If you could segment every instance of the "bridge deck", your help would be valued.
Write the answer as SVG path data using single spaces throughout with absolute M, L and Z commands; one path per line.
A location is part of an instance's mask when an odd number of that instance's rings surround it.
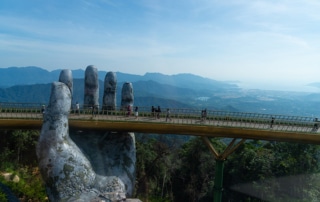
M 250 113 L 226 112 L 210 111 L 206 117 L 200 117 L 198 111 L 184 109 L 183 111 L 171 110 L 171 120 L 166 120 L 165 113 L 161 113 L 160 118 L 158 118 L 146 110 L 141 112 L 137 120 L 133 115 L 127 116 L 125 111 L 105 111 L 92 115 L 90 111 L 83 110 L 80 114 L 76 114 L 73 110 L 69 116 L 69 125 L 71 129 L 86 130 L 94 130 L 117 131 L 166 134 L 175 134 L 214 137 L 223 137 L 252 139 L 281 141 L 320 144 L 320 135 L 318 132 L 318 121 L 313 118 L 288 116 L 255 114 Z M 24 108 L 7 108 L 1 110 L 0 117 L 0 129 L 33 129 L 40 130 L 42 123 L 42 115 L 39 110 L 32 110 Z

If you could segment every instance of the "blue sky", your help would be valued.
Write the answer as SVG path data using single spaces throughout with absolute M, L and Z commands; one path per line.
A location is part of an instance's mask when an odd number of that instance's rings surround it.
M 148 72 L 159 72 L 165 74 L 191 73 L 221 81 L 230 80 L 236 80 L 249 84 L 253 87 L 277 88 L 298 86 L 314 82 L 320 82 L 320 1 L 314 0 L 152 0 L 0 0 L 0 67 L 19 66 L 38 66 L 50 70 L 63 68 L 74 69 L 85 69 L 87 65 L 94 64 L 99 70 L 123 72 L 142 75 Z

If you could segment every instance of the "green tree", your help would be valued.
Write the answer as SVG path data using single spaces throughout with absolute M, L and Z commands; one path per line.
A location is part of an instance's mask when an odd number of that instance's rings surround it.
M 261 184 L 267 184 L 271 183 L 274 176 L 272 169 L 273 163 L 275 158 L 274 153 L 271 149 L 267 149 L 263 147 L 264 143 L 260 141 L 249 141 L 240 146 L 228 159 L 226 163 L 225 169 L 226 175 L 225 173 L 224 186 L 226 189 L 225 196 L 227 196 L 228 200 L 235 201 L 261 201 L 261 199 L 271 198 L 270 189 L 273 189 L 274 187 L 270 185 L 266 186 L 261 186 Z M 237 192 L 231 191 L 236 190 Z
M 266 147 L 272 148 L 275 153 L 275 160 L 273 163 L 273 174 L 277 177 L 277 181 L 279 185 L 279 189 L 277 189 L 276 195 L 286 198 L 294 198 L 307 201 L 312 201 L 315 193 L 314 189 L 318 190 L 320 188 L 316 182 L 320 178 L 315 174 L 319 173 L 319 162 L 320 146 L 316 145 L 307 144 L 287 143 L 275 143 L 266 145 Z
M 2 140 L 0 144 L 0 159 L 2 163 L 1 166 L 3 168 L 7 168 L 14 163 L 17 165 L 22 165 L 26 164 L 30 165 L 35 166 L 37 165 L 36 160 L 36 155 L 35 148 L 39 135 L 39 131 L 27 130 L 10 130 L 6 131 L 0 131 L 1 137 L 2 135 Z
M 226 171 L 225 180 L 226 194 L 228 197 L 228 201 L 259 201 L 263 200 L 270 201 L 312 201 L 319 197 L 319 187 L 318 185 L 319 175 L 315 174 L 319 172 L 319 146 L 307 144 L 283 143 L 255 141 L 250 141 L 239 147 L 235 154 L 231 155 L 226 164 L 225 171 Z
M 35 159 L 36 156 L 35 151 L 34 149 L 39 136 L 39 132 L 38 131 L 34 131 L 26 130 L 28 131 L 19 130 L 15 130 L 17 131 L 13 131 L 12 136 L 14 143 L 15 141 L 15 146 L 14 150 L 16 153 L 16 161 L 18 164 L 21 163 L 26 163 L 26 162 L 30 163 L 29 160 L 31 159 Z M 20 154 L 24 153 L 24 155 L 23 156 Z M 24 157 L 25 159 L 22 158 Z
M 19 182 L 6 181 L 4 178 L 0 177 L 0 181 L 11 189 L 15 196 L 19 197 L 20 201 L 47 201 L 45 189 L 39 172 L 37 166 L 37 161 L 35 149 L 36 143 L 39 135 L 38 131 L 11 130 L 9 131 L 0 131 L 2 137 L 2 141 L 0 143 L 0 161 L 1 159 L 0 168 L 0 172 L 6 172 L 19 176 Z
M 173 191 L 175 196 L 174 201 L 213 201 L 214 171 L 215 173 L 215 161 L 214 157 L 207 147 L 203 142 L 201 138 L 195 138 L 184 144 L 180 150 L 178 158 L 179 160 L 179 166 L 176 170 L 173 177 Z M 215 148 L 221 151 L 225 148 L 225 144 L 224 144 L 217 139 L 210 139 Z
M 163 135 L 156 138 L 150 138 L 140 139 L 140 141 L 137 141 L 137 172 L 136 197 L 138 197 L 144 201 L 173 201 L 171 175 L 173 171 L 177 165 L 174 161 L 174 156 L 176 152 L 177 145 L 172 143 L 176 141 L 171 141 L 171 144 L 166 144 L 169 142 L 167 138 Z

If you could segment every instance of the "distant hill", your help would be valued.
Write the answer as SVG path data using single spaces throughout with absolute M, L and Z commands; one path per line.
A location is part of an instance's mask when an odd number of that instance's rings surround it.
M 1 88 L 0 91 L 0 102 L 9 102 L 30 103 L 48 103 L 50 97 L 51 85 L 52 84 L 35 84 L 31 85 L 19 85 L 7 88 Z
M 24 67 L 22 68 L 16 67 L 4 68 L 0 68 L 0 86 L 3 87 L 8 87 L 16 85 L 23 85 L 38 84 L 42 84 L 51 82 L 57 79 L 57 72 L 49 72 L 46 70 L 37 67 L 33 67 L 32 66 L 28 67 Z
M 165 75 L 158 73 L 147 73 L 143 76 L 118 72 L 116 72 L 118 83 L 125 82 L 150 81 L 151 80 L 158 82 L 157 83 L 180 87 L 183 88 L 187 88 L 199 90 L 204 89 L 218 90 L 230 88 L 237 88 L 236 85 L 225 82 L 218 81 L 190 74 Z M 28 67 L 16 67 L 0 68 L 0 87 L 10 87 L 16 85 L 20 85 L 43 84 L 50 83 L 58 80 L 61 70 L 62 69 L 55 70 L 51 72 L 39 67 L 30 66 Z M 84 78 L 85 71 L 81 69 L 72 70 L 73 78 Z M 107 71 L 98 71 L 99 80 L 104 81 Z
M 226 82 L 222 82 L 190 74 L 165 75 L 158 73 L 147 73 L 143 76 L 116 72 L 118 84 L 117 93 L 117 105 L 120 106 L 121 96 L 121 89 L 124 82 L 129 82 L 133 83 L 134 92 L 136 105 L 145 106 L 156 106 L 160 105 L 166 107 L 175 106 L 179 108 L 187 108 L 196 107 L 195 98 L 210 95 L 214 93 L 239 88 L 235 85 Z M 58 80 L 61 70 L 48 71 L 39 67 L 29 66 L 31 67 L 16 67 L 0 68 L 0 102 L 24 102 L 47 103 L 50 95 L 51 83 Z M 83 69 L 72 70 L 74 81 L 74 87 L 73 102 L 83 103 L 84 76 L 85 72 Z M 100 96 L 100 103 L 102 103 L 104 81 L 107 71 L 98 71 Z
M 237 88 L 237 85 L 210 79 L 191 74 L 185 74 L 169 75 L 165 75 L 158 73 L 147 73 L 139 80 L 152 80 L 162 84 L 166 84 L 179 87 L 193 89 L 198 91 L 203 89 L 207 90 L 209 89 L 213 89 L 218 90 L 219 89 L 223 90 L 233 88 Z
M 186 103 L 185 100 L 189 94 L 190 98 L 196 93 L 191 90 L 167 85 L 163 85 L 152 81 L 139 81 L 137 82 L 133 82 L 134 92 L 134 101 L 135 105 L 142 106 L 156 106 L 160 105 L 163 107 L 188 108 L 192 108 L 191 105 Z M 38 103 L 45 104 L 49 102 L 51 87 L 51 83 L 46 84 L 19 85 L 7 88 L 0 88 L 0 102 L 7 102 L 30 103 Z M 73 98 L 73 103 L 78 102 L 81 104 L 83 103 L 84 93 L 84 79 L 74 79 Z M 121 93 L 123 83 L 118 83 L 117 92 L 117 106 L 120 106 L 121 98 Z M 100 79 L 99 84 L 99 95 L 100 103 L 102 103 L 103 93 L 103 88 L 104 84 Z

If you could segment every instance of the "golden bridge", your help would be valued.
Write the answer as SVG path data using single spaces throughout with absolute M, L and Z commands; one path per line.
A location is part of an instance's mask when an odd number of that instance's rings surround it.
M 319 131 L 320 121 L 316 118 L 312 117 L 290 116 L 284 115 L 266 114 L 205 110 L 207 111 L 192 109 L 176 109 L 170 108 L 170 116 L 168 117 L 166 108 L 160 113 L 151 111 L 151 107 L 139 107 L 139 116 L 135 117 L 133 112 L 121 108 L 114 110 L 100 110 L 84 109 L 83 107 L 79 110 L 71 109 L 69 116 L 69 125 L 70 129 L 81 130 L 94 130 L 132 132 L 159 134 L 170 134 L 200 136 L 213 154 L 216 160 L 215 188 L 214 201 L 221 201 L 222 193 L 222 189 L 224 160 L 247 139 L 292 142 L 312 144 L 320 144 L 320 135 Z M 29 129 L 40 130 L 42 125 L 43 113 L 41 104 L 19 103 L 0 103 L 0 129 Z M 208 139 L 211 137 L 216 137 L 233 138 L 225 150 L 219 154 Z
M 81 109 L 77 112 L 71 108 L 69 118 L 69 127 L 75 129 L 87 129 L 94 130 L 115 131 L 138 132 L 143 133 L 189 135 L 207 137 L 217 137 L 238 138 L 277 141 L 296 142 L 303 143 L 320 144 L 320 135 L 317 130 L 320 124 L 317 118 L 311 117 L 307 117 L 280 115 L 250 113 L 207 110 L 204 117 L 200 110 L 190 109 L 170 109 L 170 118 L 166 118 L 166 108 L 159 114 L 151 112 L 150 107 L 139 107 L 139 115 L 137 119 L 132 112 L 128 115 L 127 109 L 107 110 L 100 110 L 93 113 L 91 109 Z M 18 103 L 0 103 L 0 129 L 41 129 L 43 115 L 41 111 L 42 104 Z

